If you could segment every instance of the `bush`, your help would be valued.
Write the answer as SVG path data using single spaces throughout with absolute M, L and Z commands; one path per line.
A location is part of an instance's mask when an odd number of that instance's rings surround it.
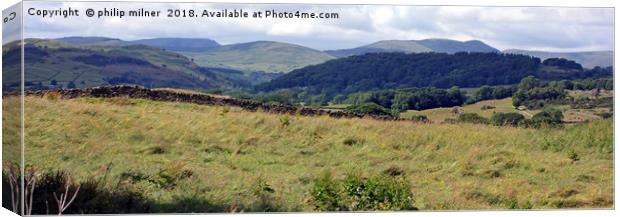
M 572 160 L 573 161 L 579 161 L 580 159 L 579 155 L 573 150 L 569 150 L 568 154 L 568 158 Z
M 562 125 L 563 121 L 563 115 L 561 111 L 557 109 L 553 108 L 548 108 L 536 114 L 530 119 L 523 120 L 519 125 L 523 127 L 535 128 L 552 127 L 557 127 Z
M 483 105 L 482 107 L 481 105 L 481 110 L 484 110 L 495 109 L 496 107 L 489 105 Z
M 278 202 L 274 196 L 275 191 L 263 178 L 259 178 L 256 182 L 251 188 L 252 194 L 255 198 L 254 206 L 250 209 L 262 212 L 270 212 L 277 211 L 281 210 L 282 205 L 276 202 Z
M 315 180 L 313 185 L 311 188 L 310 193 L 313 198 L 314 208 L 319 211 L 334 211 L 347 210 L 341 206 L 340 195 L 339 196 L 340 187 L 338 182 L 334 180 L 328 175 L 325 175 L 321 178 Z
M 541 112 L 538 113 L 534 115 L 532 119 L 546 123 L 553 125 L 561 124 L 563 121 L 564 116 L 563 115 L 562 111 L 552 108 L 548 108 L 550 109 L 545 109 Z
M 345 111 L 354 113 L 371 114 L 369 115 L 386 116 L 397 117 L 397 112 L 394 112 L 383 107 L 375 103 L 364 103 L 364 104 L 348 106 L 345 110 Z
M 279 118 L 280 124 L 281 122 L 281 127 L 284 127 L 282 128 L 289 126 L 290 124 L 290 120 L 288 116 L 286 115 L 282 115 L 284 116 L 280 116 Z
M 411 117 L 411 120 L 416 123 L 427 123 L 429 122 L 429 118 L 428 120 L 427 116 L 423 115 L 415 115 Z
M 494 114 L 493 114 L 490 120 L 490 122 L 494 125 L 499 126 L 503 126 L 507 125 L 516 126 L 526 118 L 522 115 L 518 113 L 496 113 Z
M 354 137 L 348 137 L 343 140 L 343 144 L 349 146 L 360 145 L 364 145 L 365 141 L 366 140 Z
M 460 114 L 456 120 L 457 122 L 464 123 L 482 124 L 486 124 L 489 122 L 488 119 L 485 118 L 475 113 L 462 113 L 464 114 Z
M 365 178 L 355 175 L 349 175 L 343 180 L 335 180 L 328 176 L 315 180 L 310 192 L 313 198 L 315 209 L 325 211 L 341 211 L 345 210 L 352 211 L 396 210 L 413 210 L 417 209 L 413 205 L 413 198 L 410 185 L 403 177 L 378 176 L 371 178 Z

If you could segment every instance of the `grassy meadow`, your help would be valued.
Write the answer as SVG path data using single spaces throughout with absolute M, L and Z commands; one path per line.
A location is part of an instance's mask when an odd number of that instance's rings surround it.
M 411 110 L 401 113 L 401 117 L 408 118 L 414 116 L 425 115 L 431 122 L 440 123 L 449 118 L 455 118 L 459 115 L 453 109 L 457 108 L 460 113 L 475 113 L 486 118 L 490 118 L 495 113 L 517 113 L 522 114 L 525 118 L 530 118 L 542 110 L 517 110 L 512 104 L 512 98 L 504 98 L 506 99 L 492 100 L 486 100 L 470 104 L 453 108 L 437 108 L 418 111 L 416 110 Z M 564 121 L 572 123 L 577 122 L 583 122 L 602 119 L 597 113 L 614 112 L 608 108 L 574 109 L 567 105 L 552 106 L 563 111 L 564 117 Z M 589 91 L 573 91 L 569 93 L 574 96 L 587 94 Z M 604 96 L 609 96 L 613 97 L 613 95 L 606 92 Z M 487 109 L 482 108 L 487 105 Z
M 126 183 L 144 193 L 145 197 L 159 203 L 151 209 L 155 212 L 199 212 L 314 211 L 313 198 L 309 193 L 315 179 L 328 174 L 337 178 L 353 173 L 368 177 L 380 175 L 395 169 L 401 171 L 403 179 L 410 184 L 415 207 L 421 210 L 520 209 L 575 208 L 613 208 L 613 119 L 607 119 L 555 128 L 533 129 L 470 124 L 442 124 L 434 120 L 433 114 L 426 114 L 434 123 L 388 122 L 366 119 L 335 119 L 327 117 L 308 117 L 243 111 L 237 108 L 119 98 L 102 99 L 98 98 L 58 99 L 26 96 L 26 149 L 26 164 L 44 170 L 65 170 L 78 180 L 99 175 L 109 171 L 108 180 Z M 160 174 L 185 174 L 171 183 L 139 177 L 164 177 Z M 18 98 L 4 98 L 4 112 L 11 112 Z M 503 110 L 507 99 L 487 102 Z M 189 198 L 181 208 L 169 205 Z M 4 123 L 20 120 L 6 117 Z M 267 193 L 257 193 L 257 189 L 268 189 Z M 481 104 L 473 104 L 472 108 L 480 108 Z

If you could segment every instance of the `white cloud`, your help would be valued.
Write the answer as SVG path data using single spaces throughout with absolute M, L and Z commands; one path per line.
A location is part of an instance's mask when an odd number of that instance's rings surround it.
M 398 39 L 402 40 L 432 38 L 445 38 L 459 40 L 480 40 L 501 49 L 514 48 L 526 49 L 567 50 L 613 50 L 613 8 L 571 8 L 525 7 L 412 6 L 360 5 L 289 5 L 249 4 L 165 3 L 147 3 L 25 2 L 26 9 L 33 6 L 42 9 L 53 9 L 70 7 L 79 9 L 83 12 L 88 8 L 99 9 L 115 7 L 125 10 L 143 8 L 152 10 L 177 9 L 195 9 L 198 14 L 204 9 L 214 11 L 240 9 L 250 12 L 271 9 L 279 11 L 326 12 L 338 12 L 340 19 L 246 19 L 224 18 L 167 18 L 164 11 L 161 18 L 137 18 L 133 17 L 96 19 L 83 16 L 66 19 L 62 18 L 47 19 L 31 16 L 26 17 L 26 37 L 53 38 L 67 36 L 104 36 L 129 40 L 159 37 L 185 37 L 210 38 L 225 44 L 264 40 L 282 41 L 304 45 L 319 49 L 331 49 L 355 47 L 379 40 Z

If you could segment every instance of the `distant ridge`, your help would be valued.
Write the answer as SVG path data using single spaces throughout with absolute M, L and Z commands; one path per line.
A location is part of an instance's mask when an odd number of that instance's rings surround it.
M 204 38 L 160 38 L 144 39 L 132 41 L 126 41 L 114 38 L 102 37 L 66 37 L 54 39 L 69 44 L 80 45 L 88 45 L 111 46 L 140 45 L 145 45 L 172 51 L 189 52 L 196 52 L 203 51 L 221 46 L 221 45 L 212 39 Z
M 426 39 L 422 40 L 388 40 L 380 41 L 367 45 L 355 48 L 335 50 L 327 50 L 325 52 L 336 57 L 343 57 L 355 55 L 359 55 L 369 53 L 396 52 L 411 53 L 433 52 L 440 53 L 448 53 L 450 54 L 458 52 L 500 52 L 499 50 L 477 40 L 465 41 L 460 41 L 445 39 Z
M 511 49 L 502 51 L 505 53 L 521 54 L 541 58 L 542 60 L 550 58 L 563 58 L 573 60 L 587 68 L 592 68 L 596 66 L 604 67 L 609 66 L 613 66 L 613 51 L 597 51 L 575 52 L 551 52 L 539 51 L 527 50 Z

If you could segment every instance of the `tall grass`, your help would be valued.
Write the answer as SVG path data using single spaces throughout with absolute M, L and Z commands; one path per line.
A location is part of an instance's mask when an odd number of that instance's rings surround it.
M 402 179 L 411 189 L 414 207 L 424 210 L 460 209 L 510 209 L 579 207 L 583 208 L 612 207 L 613 200 L 613 120 L 601 120 L 558 128 L 529 129 L 460 123 L 456 124 L 389 122 L 366 119 L 334 119 L 327 117 L 286 116 L 256 112 L 247 112 L 233 107 L 222 113 L 222 107 L 128 99 L 98 99 L 88 98 L 61 100 L 26 97 L 26 163 L 47 170 L 70 172 L 77 180 L 85 181 L 107 165 L 113 165 L 108 182 L 121 182 L 143 197 L 142 201 L 154 201 L 150 212 L 265 211 L 314 211 L 315 207 L 310 196 L 313 180 L 327 173 L 339 181 L 352 171 L 358 171 L 362 177 L 372 177 L 394 167 L 407 176 Z M 176 167 L 179 172 L 163 176 L 191 171 L 191 176 L 159 180 L 162 172 Z M 16 103 L 17 99 L 5 97 L 5 103 Z M 203 204 L 211 204 L 210 209 L 199 209 Z M 570 157 L 573 153 L 579 157 L 578 162 Z M 182 206 L 177 201 L 192 200 Z M 135 175 L 137 179 L 120 179 Z

